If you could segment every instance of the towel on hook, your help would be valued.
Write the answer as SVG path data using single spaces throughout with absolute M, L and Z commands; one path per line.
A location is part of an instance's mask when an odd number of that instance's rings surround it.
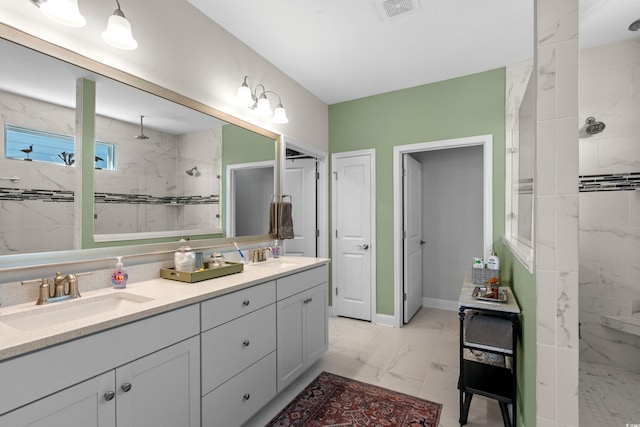
M 294 237 L 292 213 L 292 204 L 289 202 L 271 202 L 269 212 L 269 234 L 276 234 L 279 240 L 288 239 L 293 239 Z

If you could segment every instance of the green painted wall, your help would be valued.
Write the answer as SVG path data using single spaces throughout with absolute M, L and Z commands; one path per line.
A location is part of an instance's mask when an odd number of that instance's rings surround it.
M 514 291 L 524 311 L 523 324 L 522 362 L 518 371 L 521 404 L 518 411 L 522 425 L 535 426 L 535 367 L 535 279 L 512 256 L 503 245 L 505 201 L 505 68 L 341 103 L 329 106 L 329 152 L 334 153 L 373 148 L 376 152 L 376 235 L 378 243 L 387 242 L 377 245 L 377 265 L 385 265 L 393 256 L 393 218 L 392 159 L 394 146 L 489 134 L 493 135 L 493 246 L 500 257 L 506 261 L 507 268 L 503 267 L 502 280 L 513 282 Z M 394 315 L 393 270 L 378 268 L 376 279 L 377 314 Z

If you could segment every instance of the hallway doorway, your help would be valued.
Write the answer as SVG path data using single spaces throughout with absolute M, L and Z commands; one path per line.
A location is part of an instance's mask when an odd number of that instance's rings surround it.
M 457 310 L 458 299 L 463 280 L 471 266 L 473 257 L 487 257 L 492 248 L 492 135 L 431 142 L 394 147 L 394 296 L 394 326 L 399 327 L 410 319 L 409 305 L 404 303 L 409 296 L 417 293 L 408 287 L 417 274 L 421 274 L 422 296 L 421 306 L 450 310 Z M 419 201 L 414 201 L 414 210 L 419 203 L 422 209 L 422 237 L 413 236 L 406 219 L 405 182 L 403 161 L 409 155 L 422 166 L 422 189 Z

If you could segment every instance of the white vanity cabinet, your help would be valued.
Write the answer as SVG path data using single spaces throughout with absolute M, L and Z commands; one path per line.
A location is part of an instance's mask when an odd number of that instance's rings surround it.
M 196 427 L 200 425 L 200 352 L 198 307 L 195 305 L 176 310 L 5 361 L 0 363 L 0 414 L 0 427 L 32 426 L 65 427 L 72 425 L 109 427 L 174 426 Z
M 281 391 L 300 375 L 328 349 L 328 318 L 327 314 L 328 304 L 328 267 L 324 265 L 319 267 L 291 275 L 277 280 L 277 359 L 278 391 Z
M 204 302 L 201 306 L 202 331 L 201 335 L 202 385 L 202 426 L 207 427 L 227 427 L 238 426 L 245 422 L 276 395 L 276 339 L 275 282 L 271 281 Z

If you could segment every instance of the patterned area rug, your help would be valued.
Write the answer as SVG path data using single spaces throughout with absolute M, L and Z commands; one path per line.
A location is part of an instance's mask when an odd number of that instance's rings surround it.
M 432 402 L 372 385 L 367 384 L 325 372 L 323 372 L 266 425 L 266 427 L 345 427 L 349 426 L 396 427 L 437 427 L 442 409 L 442 404 Z

